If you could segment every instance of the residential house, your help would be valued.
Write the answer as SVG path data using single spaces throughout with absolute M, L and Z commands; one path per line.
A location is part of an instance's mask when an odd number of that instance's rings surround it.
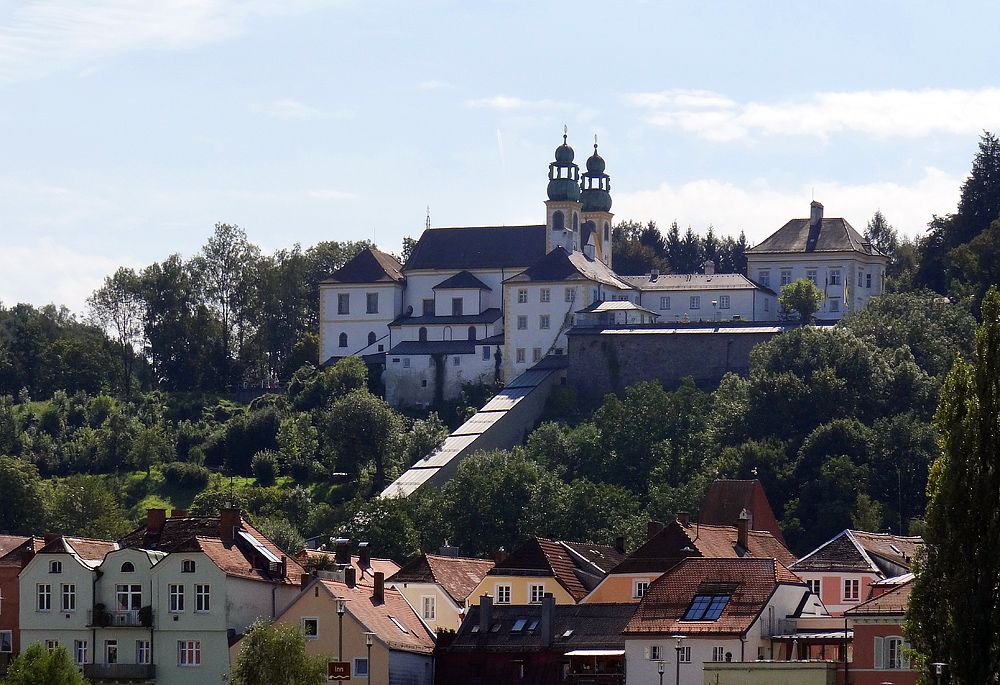
M 541 603 L 530 605 L 496 605 L 489 596 L 484 596 L 472 607 L 451 643 L 439 649 L 437 661 L 438 684 L 463 683 L 469 685 L 520 685 L 527 683 L 550 685 L 565 683 L 584 685 L 625 685 L 625 642 L 622 633 L 635 611 L 635 604 L 570 605 L 557 603 L 552 594 L 546 594 Z
M 917 548 L 922 542 L 920 537 L 906 536 L 851 530 L 844 530 L 832 539 L 790 565 L 789 568 L 806 581 L 814 593 L 818 595 L 833 616 L 838 616 L 848 609 L 861 603 L 869 597 L 869 587 L 873 582 L 900 575 L 908 572 Z
M 883 293 L 888 257 L 880 252 L 843 218 L 825 218 L 822 203 L 812 201 L 809 219 L 792 219 L 762 242 L 747 250 L 747 275 L 757 283 L 780 292 L 780 287 L 802 278 L 810 280 L 824 293 L 824 299 L 815 318 L 825 320 L 837 320 L 864 307 L 870 299 Z
M 20 616 L 23 641 L 65 645 L 88 678 L 95 683 L 149 681 L 170 685 L 225 683 L 228 676 L 230 637 L 245 630 L 257 617 L 270 617 L 298 593 L 304 570 L 232 509 L 223 509 L 219 517 L 190 517 L 180 510 L 167 519 L 164 509 L 150 509 L 145 524 L 116 543 L 62 537 L 46 544 L 22 570 Z
M 687 514 L 681 513 L 676 520 L 666 526 L 657 522 L 649 522 L 646 542 L 611 569 L 607 575 L 582 601 L 586 603 L 621 602 L 639 602 L 656 579 L 685 559 L 692 557 L 717 558 L 774 558 L 786 566 L 795 561 L 795 557 L 768 531 L 750 530 L 748 518 L 740 519 L 738 526 L 707 525 L 691 521 Z
M 706 261 L 704 274 L 661 274 L 655 270 L 644 276 L 621 276 L 623 280 L 639 292 L 638 304 L 658 314 L 660 323 L 695 321 L 775 321 L 778 317 L 777 293 L 770 288 L 760 284 L 741 274 L 715 274 L 713 262 Z
M 804 615 L 819 616 L 827 614 L 819 600 L 811 594 L 804 582 L 777 560 L 769 558 L 687 558 L 655 580 L 649 587 L 624 632 L 628 683 L 655 683 L 661 663 L 678 678 L 677 685 L 700 685 L 704 682 L 703 665 L 710 662 L 743 662 L 772 658 L 772 635 L 786 632 L 796 619 Z
M 766 531 L 785 547 L 786 543 L 763 488 L 759 480 L 738 480 L 720 479 L 713 482 L 706 495 L 699 512 L 699 521 L 704 524 L 728 526 L 736 526 L 744 512 L 748 517 L 748 529 Z
M 423 554 L 410 561 L 385 581 L 403 595 L 430 629 L 435 632 L 442 629 L 457 630 L 468 608 L 470 596 L 480 584 L 494 564 L 493 560 L 468 558 L 446 553 L 457 548 L 445 547 L 440 555 Z
M 331 662 L 348 664 L 345 674 L 352 680 L 364 679 L 365 685 L 384 685 L 399 683 L 411 685 L 431 685 L 434 681 L 434 636 L 399 591 L 385 586 L 384 575 L 376 571 L 372 587 L 364 587 L 353 582 L 353 573 L 348 573 L 346 581 L 313 578 L 275 619 L 274 623 L 300 627 L 307 639 L 306 648 L 308 654 L 327 656 Z M 238 642 L 233 645 L 233 660 L 237 659 L 240 646 Z M 343 614 L 338 613 L 342 604 Z
M 18 575 L 34 554 L 44 546 L 44 542 L 41 538 L 7 535 L 0 535 L 0 675 L 4 674 L 9 660 L 20 652 L 21 646 L 19 614 L 20 601 L 19 580 Z
M 508 556 L 500 558 L 471 594 L 471 601 L 476 604 L 483 595 L 489 595 L 496 606 L 507 605 L 540 604 L 545 594 L 551 594 L 557 604 L 576 604 L 601 582 L 609 570 L 625 558 L 622 539 L 618 548 L 592 544 L 564 542 L 536 537 L 529 539 Z
M 908 653 L 909 646 L 903 634 L 905 615 L 912 587 L 913 574 L 905 574 L 899 577 L 873 582 L 872 598 L 846 610 L 843 615 L 848 618 L 853 628 L 853 661 L 851 671 L 855 685 L 881 685 L 888 682 L 898 685 L 916 685 L 920 673 L 913 668 Z

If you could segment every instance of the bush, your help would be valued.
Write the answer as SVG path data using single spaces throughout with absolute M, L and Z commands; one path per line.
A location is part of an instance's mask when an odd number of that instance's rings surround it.
M 252 459 L 252 471 L 258 485 L 268 487 L 274 485 L 276 481 L 277 471 L 277 462 L 276 453 L 271 450 L 263 450 L 256 453 Z
M 162 469 L 164 480 L 169 484 L 184 488 L 203 490 L 209 482 L 210 472 L 207 468 L 193 463 L 175 462 L 166 465 Z

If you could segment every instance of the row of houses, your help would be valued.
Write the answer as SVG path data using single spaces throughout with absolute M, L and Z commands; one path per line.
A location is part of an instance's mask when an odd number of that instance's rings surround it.
M 360 679 L 375 684 L 490 683 L 652 683 L 665 672 L 679 684 L 773 682 L 804 683 L 916 683 L 900 628 L 912 578 L 907 572 L 920 538 L 847 530 L 800 560 L 787 551 L 758 481 L 719 481 L 713 485 L 697 520 L 683 514 L 667 525 L 650 523 L 645 543 L 628 553 L 623 539 L 613 546 L 535 538 L 492 560 L 463 558 L 453 546 L 418 556 L 401 568 L 390 560 L 374 558 L 368 545 L 335 539 L 327 549 L 305 550 L 289 558 L 234 509 L 223 509 L 217 517 L 192 517 L 181 511 L 150 510 L 145 524 L 119 541 L 0 536 L 0 663 L 32 643 L 65 647 L 92 682 L 224 683 L 241 650 L 241 634 L 260 616 L 299 628 L 307 638 L 307 651 L 329 658 L 331 679 Z

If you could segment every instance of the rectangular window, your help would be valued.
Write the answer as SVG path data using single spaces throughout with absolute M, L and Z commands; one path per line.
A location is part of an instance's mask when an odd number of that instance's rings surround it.
M 863 272 L 859 270 L 858 273 L 858 280 L 857 284 L 858 288 L 864 287 L 863 286 Z
M 834 269 L 829 271 L 829 285 L 840 285 L 841 273 L 839 269 Z
M 44 644 L 47 651 L 51 653 L 57 649 L 59 645 L 59 640 L 45 640 Z
M 452 316 L 463 316 L 464 306 L 463 302 L 464 298 L 459 297 L 457 298 L 452 298 Z
M 769 287 L 770 283 L 770 275 L 768 270 L 762 270 L 758 272 L 758 280 L 762 286 Z
M 61 584 L 61 610 L 68 612 L 75 611 L 76 607 L 76 601 L 75 584 Z
M 857 601 L 859 598 L 859 591 L 860 581 L 857 579 L 844 579 L 844 595 L 843 597 L 845 601 Z
M 117 640 L 105 640 L 105 664 L 114 664 L 118 663 L 118 647 Z
M 525 289 L 519 289 L 517 295 L 517 299 L 518 303 L 526 303 L 528 298 L 528 291 Z
M 517 318 L 517 330 L 527 330 L 527 315 L 519 315 Z
M 817 283 L 817 269 L 808 269 L 806 272 L 807 279 L 811 281 L 815 286 Z
M 647 651 L 649 660 L 658 661 L 662 659 L 662 651 L 660 645 L 650 645 Z
M 680 657 L 679 662 L 682 663 L 691 663 L 691 646 L 682 646 L 679 653 Z
M 542 357 L 542 348 L 533 348 L 533 363 L 536 363 L 540 361 Z
M 376 291 L 375 293 L 366 293 L 366 312 L 369 314 L 378 314 L 378 305 L 379 295 Z
M 712 654 L 712 662 L 721 662 L 725 660 L 725 648 L 721 646 L 714 646 Z
M 453 366 L 460 366 L 461 361 L 461 357 L 459 356 L 454 356 L 453 359 Z
M 138 610 L 141 606 L 141 584 L 117 584 L 116 589 L 117 610 L 122 611 Z
M 37 611 L 51 611 L 51 584 L 37 584 L 37 603 L 36 607 Z
M 411 359 L 409 358 L 404 358 L 403 360 L 403 364 L 404 368 L 410 368 L 411 364 Z
M 719 296 L 719 309 L 730 309 L 730 296 L 726 295 Z
M 302 617 L 302 631 L 304 636 L 308 639 L 318 639 L 318 625 L 319 621 L 318 617 Z
M 522 364 L 526 362 L 526 352 L 525 348 L 517 348 L 516 353 L 516 363 Z
M 540 329 L 550 329 L 550 315 L 540 315 Z
M 769 305 L 769 299 L 765 298 L 764 301 L 764 311 L 768 312 L 770 308 Z
M 150 640 L 136 640 L 136 664 L 147 664 L 151 663 L 150 657 L 151 659 Z
M 821 585 L 821 579 L 814 579 L 812 580 L 806 580 L 806 583 L 812 593 L 819 597 L 820 597 Z
M 355 657 L 353 660 L 353 673 L 354 677 L 362 677 L 367 678 L 369 674 L 369 666 L 367 658 Z
M 62 561 L 49 561 L 49 573 L 62 573 Z
M 668 296 L 660 296 L 660 310 L 670 310 L 671 306 L 670 297 Z
M 183 666 L 200 666 L 200 641 L 178 641 L 178 665 Z
M 792 274 L 790 270 L 782 270 L 780 273 L 780 281 L 782 286 L 790 284 L 792 281 Z
M 511 604 L 511 586 L 508 584 L 499 584 L 495 586 L 496 600 L 496 604 Z
M 690 296 L 690 304 L 689 309 L 700 309 L 700 296 Z
M 541 288 L 539 292 L 540 298 L 540 302 L 547 303 L 545 302 L 550 302 L 551 293 L 549 288 Z
M 635 599 L 640 599 L 644 597 L 648 589 L 649 584 L 649 580 L 645 579 L 641 580 L 633 580 L 633 590 L 632 597 Z
M 424 620 L 432 621 L 436 620 L 436 598 L 433 596 L 423 596 L 421 599 L 421 606 L 422 616 Z
M 840 302 L 839 298 L 830 298 L 830 312 L 840 312 Z
M 529 584 L 529 602 L 533 604 L 540 604 L 544 595 L 544 584 Z
M 730 595 L 696 595 L 682 620 L 717 620 L 730 599 Z
M 885 665 L 887 669 L 895 670 L 903 668 L 903 646 L 902 639 L 897 637 L 891 637 L 885 639 L 886 651 Z
M 490 360 L 491 356 L 490 348 L 488 347 L 483 347 L 482 354 L 482 359 L 487 361 Z
M 435 304 L 433 298 L 422 299 L 422 316 L 435 316 Z
M 338 315 L 349 315 L 349 293 L 339 293 L 338 296 Z
M 196 566 L 194 560 L 187 559 L 182 561 L 181 566 L 181 573 L 194 573 Z
M 565 302 L 571 302 L 575 301 L 576 295 L 576 288 L 565 288 Z
M 195 609 L 196 612 L 206 612 L 210 610 L 210 586 L 207 584 L 195 584 L 195 598 L 196 602 Z
M 12 630 L 2 630 L 0 633 L 0 653 L 12 653 Z
M 184 586 L 179 584 L 169 584 L 168 588 L 169 594 L 169 612 L 180 612 L 184 610 Z
M 74 640 L 74 660 L 77 665 L 82 665 L 88 662 L 89 658 L 88 640 Z
M 865 287 L 869 289 L 872 287 L 872 275 L 873 274 L 870 273 L 866 274 L 866 283 Z

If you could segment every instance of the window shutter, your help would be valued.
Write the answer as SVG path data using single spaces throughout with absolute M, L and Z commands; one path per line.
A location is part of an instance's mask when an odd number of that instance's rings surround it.
M 912 649 L 908 643 L 904 641 L 901 647 L 902 652 L 901 655 L 901 662 L 903 670 L 910 670 L 910 659 L 908 655 L 908 650 Z
M 874 637 L 874 669 L 884 669 L 884 639 L 881 637 Z

